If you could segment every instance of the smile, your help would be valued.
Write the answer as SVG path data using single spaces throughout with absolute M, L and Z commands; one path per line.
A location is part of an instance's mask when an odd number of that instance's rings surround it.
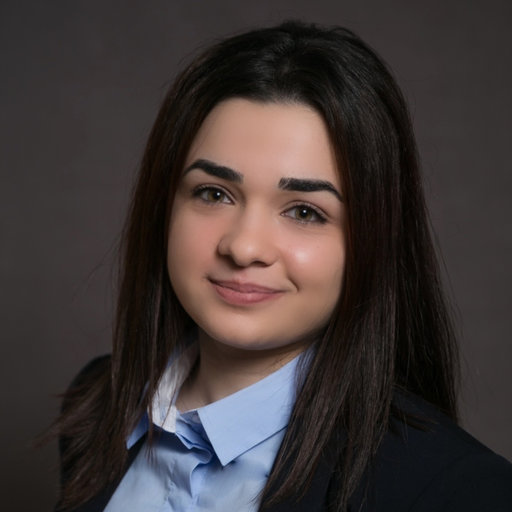
M 264 302 L 278 298 L 284 293 L 283 290 L 269 288 L 252 283 L 242 283 L 231 281 L 220 281 L 211 279 L 209 280 L 217 294 L 228 304 L 241 306 L 255 304 Z

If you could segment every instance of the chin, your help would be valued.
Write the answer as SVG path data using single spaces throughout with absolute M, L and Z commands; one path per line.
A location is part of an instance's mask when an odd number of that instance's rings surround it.
M 253 351 L 269 350 L 274 349 L 288 345 L 287 341 L 283 341 L 276 343 L 275 339 L 270 339 L 264 336 L 258 335 L 252 335 L 246 332 L 242 332 L 238 334 L 234 331 L 230 331 L 229 335 L 223 333 L 213 332 L 203 332 L 202 339 L 207 342 L 211 341 L 235 349 Z
M 294 352 L 300 351 L 302 347 L 306 347 L 315 336 L 312 332 L 305 336 L 291 337 L 289 332 L 285 333 L 267 332 L 261 332 L 261 327 L 252 331 L 249 326 L 226 329 L 226 325 L 223 329 L 200 329 L 199 339 L 206 343 L 211 342 L 225 346 L 235 350 L 260 352 L 267 351 L 279 353 Z

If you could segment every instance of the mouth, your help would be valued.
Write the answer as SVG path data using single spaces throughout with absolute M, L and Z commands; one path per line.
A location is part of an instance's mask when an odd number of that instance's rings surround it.
M 283 290 L 271 288 L 252 283 L 245 283 L 233 281 L 229 281 L 209 279 L 209 280 L 217 294 L 226 302 L 232 305 L 236 305 L 240 306 L 247 305 L 256 304 L 276 299 L 284 293 Z

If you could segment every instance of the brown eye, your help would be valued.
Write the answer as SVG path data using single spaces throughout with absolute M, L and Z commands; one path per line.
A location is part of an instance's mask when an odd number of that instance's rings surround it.
M 307 224 L 310 223 L 325 223 L 326 221 L 324 216 L 314 208 L 310 206 L 304 205 L 298 205 L 293 207 L 286 211 L 283 215 L 291 218 L 301 223 Z
M 305 207 L 295 208 L 295 216 L 297 220 L 304 221 L 310 221 L 313 219 L 316 214 L 317 213 L 310 209 Z
M 198 197 L 202 200 L 208 203 L 231 203 L 231 200 L 223 190 L 215 187 L 202 187 L 195 191 L 194 195 Z
M 206 191 L 205 195 L 207 200 L 214 202 L 220 202 L 224 196 L 224 195 L 221 191 L 214 189 L 210 189 Z

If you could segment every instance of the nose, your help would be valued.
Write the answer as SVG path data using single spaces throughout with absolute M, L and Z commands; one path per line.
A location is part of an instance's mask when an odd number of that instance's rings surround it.
M 268 266 L 275 262 L 278 254 L 278 250 L 271 224 L 271 220 L 255 211 L 253 212 L 245 211 L 234 217 L 228 225 L 225 231 L 221 237 L 218 244 L 218 253 L 223 256 L 228 257 L 239 267 L 246 267 L 252 265 Z

